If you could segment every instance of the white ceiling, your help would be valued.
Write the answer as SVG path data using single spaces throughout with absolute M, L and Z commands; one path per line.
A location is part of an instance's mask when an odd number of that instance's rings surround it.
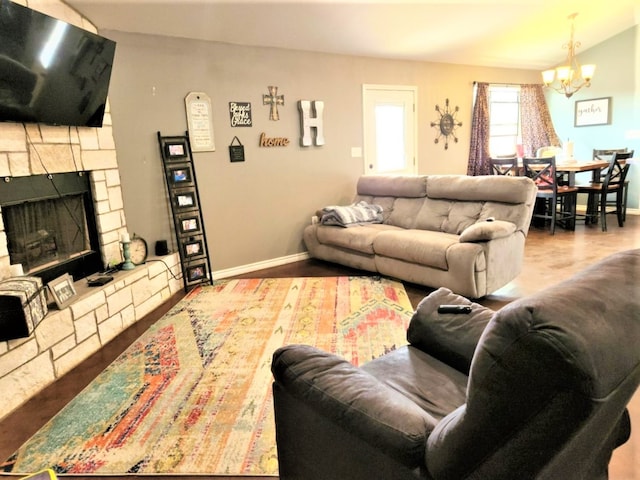
M 575 24 L 575 40 L 582 42 L 579 53 L 639 23 L 640 0 L 451 0 L 363 1 L 305 0 L 276 2 L 268 0 L 68 0 L 66 1 L 94 23 L 99 30 L 113 30 L 217 41 L 241 45 L 266 46 L 351 55 L 512 68 L 541 69 L 561 63 L 567 52 L 561 47 L 569 40 L 570 26 L 568 15 L 578 12 Z

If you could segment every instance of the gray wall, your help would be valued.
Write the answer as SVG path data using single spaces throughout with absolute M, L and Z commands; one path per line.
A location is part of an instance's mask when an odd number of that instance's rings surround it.
M 363 172 L 363 158 L 351 158 L 351 147 L 362 147 L 362 84 L 414 85 L 418 87 L 419 138 L 418 143 L 419 174 L 466 174 L 473 81 L 528 83 L 539 81 L 539 72 L 350 57 L 257 47 L 242 47 L 225 44 L 105 31 L 100 33 L 118 42 L 110 94 L 115 139 L 121 173 L 126 216 L 130 231 L 146 238 L 151 246 L 158 239 L 174 240 L 156 133 L 181 136 L 187 129 L 184 98 L 191 91 L 206 92 L 211 98 L 217 151 L 194 154 L 208 244 L 211 251 L 213 271 L 230 270 L 304 252 L 302 230 L 318 207 L 350 202 L 358 176 Z M 324 121 L 326 145 L 319 147 L 300 147 L 297 101 L 303 99 L 325 101 Z M 443 105 L 446 98 L 461 109 L 457 117 L 464 123 L 457 131 L 460 140 L 445 151 L 442 144 L 434 145 L 435 131 L 429 123 L 437 118 L 435 104 Z M 231 128 L 227 106 L 230 101 L 252 102 L 253 128 Z M 285 97 L 285 105 L 279 108 L 281 121 L 268 120 L 269 108 L 261 103 L 269 85 L 276 85 Z M 227 148 L 235 134 L 245 146 L 245 163 L 230 163 Z M 258 148 L 258 138 L 263 131 L 270 137 L 288 137 L 292 143 L 286 148 Z

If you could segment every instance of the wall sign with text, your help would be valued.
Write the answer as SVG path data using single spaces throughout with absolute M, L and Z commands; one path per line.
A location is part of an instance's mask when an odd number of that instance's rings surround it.
M 252 121 L 251 102 L 229 102 L 229 106 L 230 122 L 231 127 L 252 127 Z
M 185 105 L 192 152 L 215 151 L 215 144 L 213 128 L 211 99 L 206 93 L 200 92 L 190 92 L 185 98 Z
M 575 103 L 575 116 L 574 127 L 585 126 L 605 125 L 611 123 L 610 109 L 611 97 L 607 97 L 603 98 L 577 101 Z

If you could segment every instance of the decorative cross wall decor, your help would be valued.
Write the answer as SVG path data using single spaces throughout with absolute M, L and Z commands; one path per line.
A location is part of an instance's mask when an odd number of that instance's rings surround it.
M 314 140 L 312 137 L 311 129 L 316 128 L 315 141 L 315 145 L 324 145 L 325 141 L 323 133 L 323 119 L 324 101 L 315 101 L 301 100 L 298 102 L 298 106 L 300 113 L 301 131 L 300 146 L 311 146 Z M 316 116 L 312 117 L 312 109 Z
M 276 86 L 268 86 L 269 94 L 263 94 L 263 105 L 270 105 L 270 114 L 269 119 L 275 121 L 279 120 L 279 115 L 277 107 L 279 105 L 284 105 L 284 95 L 277 95 L 278 87 Z

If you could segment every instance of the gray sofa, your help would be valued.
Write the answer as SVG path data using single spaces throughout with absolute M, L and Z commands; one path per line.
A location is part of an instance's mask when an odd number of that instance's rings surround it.
M 307 345 L 288 345 L 274 352 L 272 368 L 278 456 L 281 480 L 369 479 L 605 480 L 612 451 L 629 438 L 631 424 L 626 406 L 640 383 L 640 294 L 640 249 L 615 254 L 558 284 L 516 301 L 495 312 L 441 287 L 421 301 L 412 319 L 406 336 L 409 343 L 359 367 L 338 356 Z M 442 314 L 437 311 L 440 304 L 471 305 L 470 314 Z
M 311 257 L 329 261 L 431 287 L 444 287 L 470 298 L 479 298 L 496 290 L 514 279 L 521 271 L 525 241 L 531 219 L 537 189 L 533 181 L 525 177 L 497 176 L 396 176 L 373 175 L 359 177 L 354 203 L 362 202 L 383 207 L 381 223 L 351 224 L 346 227 L 318 223 L 305 227 L 303 239 Z

